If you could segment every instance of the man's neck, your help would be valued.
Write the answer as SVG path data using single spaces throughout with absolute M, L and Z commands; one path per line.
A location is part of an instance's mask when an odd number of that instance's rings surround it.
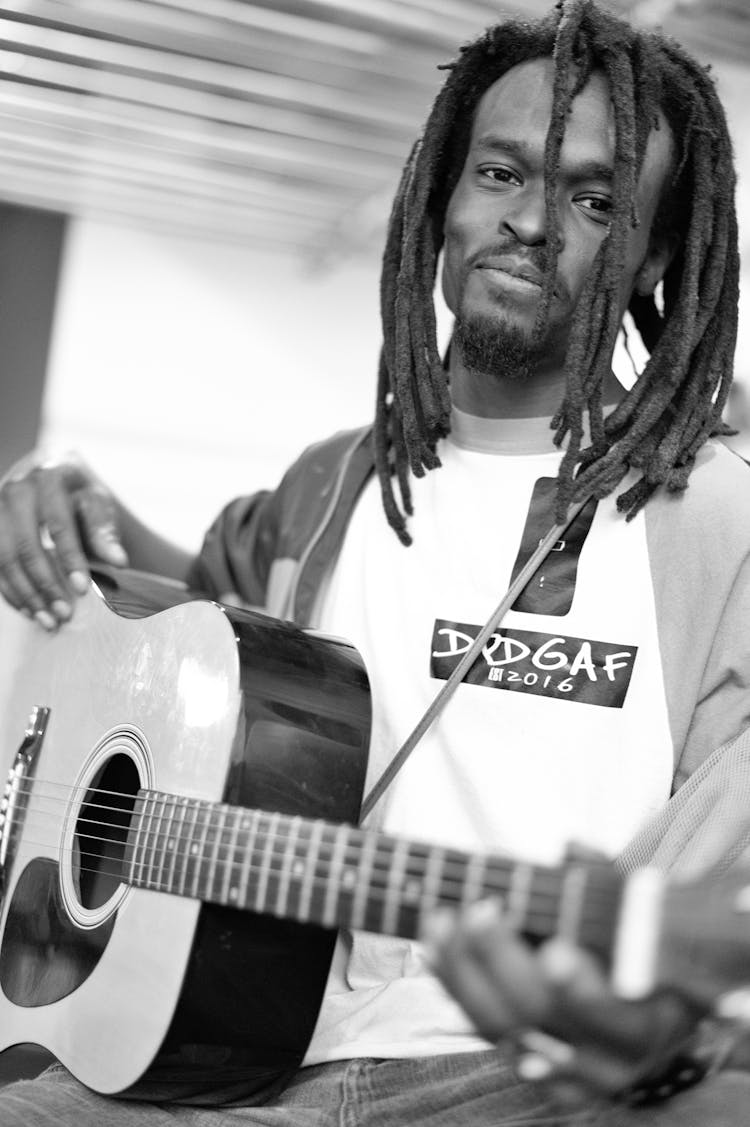
M 539 368 L 524 378 L 492 375 L 467 370 L 458 358 L 452 356 L 450 366 L 451 396 L 454 405 L 465 413 L 484 418 L 526 418 L 551 417 L 558 411 L 564 395 L 565 381 L 564 373 L 559 367 Z M 605 383 L 603 401 L 605 405 L 616 404 L 624 391 L 612 372 Z

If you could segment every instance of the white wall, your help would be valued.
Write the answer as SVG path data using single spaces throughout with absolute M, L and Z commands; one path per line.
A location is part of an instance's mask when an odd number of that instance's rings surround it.
M 322 276 L 313 275 L 293 256 L 274 256 L 79 221 L 72 224 L 64 256 L 60 300 L 52 346 L 48 393 L 44 408 L 44 444 L 52 449 L 76 447 L 142 517 L 188 546 L 198 546 L 201 533 L 220 505 L 236 492 L 274 483 L 291 458 L 306 444 L 338 428 L 359 424 L 371 418 L 379 336 L 377 263 L 351 263 Z

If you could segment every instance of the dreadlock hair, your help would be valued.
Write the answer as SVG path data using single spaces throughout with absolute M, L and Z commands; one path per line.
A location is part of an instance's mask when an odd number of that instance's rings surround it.
M 382 348 L 379 367 L 374 441 L 375 459 L 387 519 L 403 543 L 410 543 L 405 517 L 412 512 L 409 471 L 418 477 L 439 465 L 436 445 L 450 430 L 449 379 L 437 347 L 433 292 L 447 206 L 466 159 L 475 109 L 483 93 L 512 67 L 534 58 L 552 57 L 554 65 L 553 114 L 546 140 L 544 171 L 548 253 L 534 332 L 536 341 L 544 330 L 554 286 L 558 247 L 556 181 L 567 116 L 572 102 L 596 68 L 607 77 L 614 114 L 615 134 L 611 223 L 588 276 L 573 317 L 566 360 L 564 399 L 552 422 L 555 443 L 569 442 L 559 470 L 556 511 L 561 521 L 570 503 L 591 495 L 600 498 L 612 492 L 632 466 L 641 476 L 616 501 L 629 520 L 661 485 L 672 491 L 685 489 L 699 447 L 711 435 L 728 433 L 720 419 L 731 381 L 737 322 L 739 263 L 733 156 L 724 113 L 709 72 L 674 42 L 658 34 L 637 29 L 596 7 L 592 0 L 560 0 L 553 11 L 539 22 L 509 21 L 488 30 L 447 66 L 448 76 L 406 164 L 392 208 L 381 273 Z M 675 232 L 680 245 L 664 276 L 660 309 L 653 297 L 632 296 L 628 310 L 650 356 L 644 370 L 613 412 L 603 417 L 602 388 L 621 326 L 618 299 L 629 229 L 637 224 L 634 195 L 650 131 L 658 126 L 659 109 L 670 126 L 677 152 L 671 182 L 663 193 L 652 230 Z M 591 444 L 582 449 L 585 413 L 589 419 Z

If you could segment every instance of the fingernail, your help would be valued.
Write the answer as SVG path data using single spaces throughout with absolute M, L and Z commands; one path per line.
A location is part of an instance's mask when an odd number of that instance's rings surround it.
M 571 1045 L 540 1030 L 533 1029 L 525 1032 L 522 1036 L 521 1040 L 529 1055 L 544 1058 L 553 1065 L 557 1067 L 569 1066 L 574 1059 L 575 1051 Z
M 466 923 L 471 927 L 480 929 L 497 925 L 501 918 L 502 910 L 499 899 L 486 898 L 475 902 L 468 907 L 465 914 Z
M 580 969 L 580 958 L 575 948 L 561 940 L 553 940 L 546 944 L 541 952 L 541 957 L 547 977 L 550 981 L 560 985 L 568 983 Z
M 717 1001 L 716 1010 L 718 1016 L 726 1020 L 733 1020 L 745 1025 L 750 1024 L 750 988 L 741 988 L 725 994 Z
M 551 1074 L 553 1070 L 553 1065 L 548 1059 L 532 1052 L 521 1057 L 515 1066 L 515 1070 L 519 1078 L 526 1081 L 535 1082 L 548 1078 Z
M 89 582 L 88 576 L 84 572 L 76 570 L 70 573 L 69 578 L 72 587 L 75 593 L 81 595 L 87 593 Z
M 34 618 L 46 631 L 53 631 L 56 629 L 57 623 L 54 617 L 47 611 L 42 610 L 35 613 Z
M 62 600 L 55 600 L 51 605 L 51 609 L 55 616 L 59 620 L 68 620 L 71 615 L 71 608 L 69 604 Z
M 122 546 L 116 542 L 109 542 L 105 548 L 105 553 L 110 562 L 118 566 L 126 566 L 128 562 L 128 558 L 126 553 Z
M 420 936 L 421 941 L 430 947 L 437 946 L 449 936 L 454 926 L 454 914 L 450 909 L 440 908 L 432 911 L 421 921 Z

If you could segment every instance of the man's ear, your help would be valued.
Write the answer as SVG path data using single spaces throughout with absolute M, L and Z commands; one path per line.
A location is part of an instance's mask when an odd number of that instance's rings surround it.
M 676 232 L 663 232 L 652 236 L 647 254 L 636 275 L 633 288 L 639 296 L 648 296 L 653 294 L 658 284 L 663 278 L 677 251 L 679 244 L 679 237 Z

